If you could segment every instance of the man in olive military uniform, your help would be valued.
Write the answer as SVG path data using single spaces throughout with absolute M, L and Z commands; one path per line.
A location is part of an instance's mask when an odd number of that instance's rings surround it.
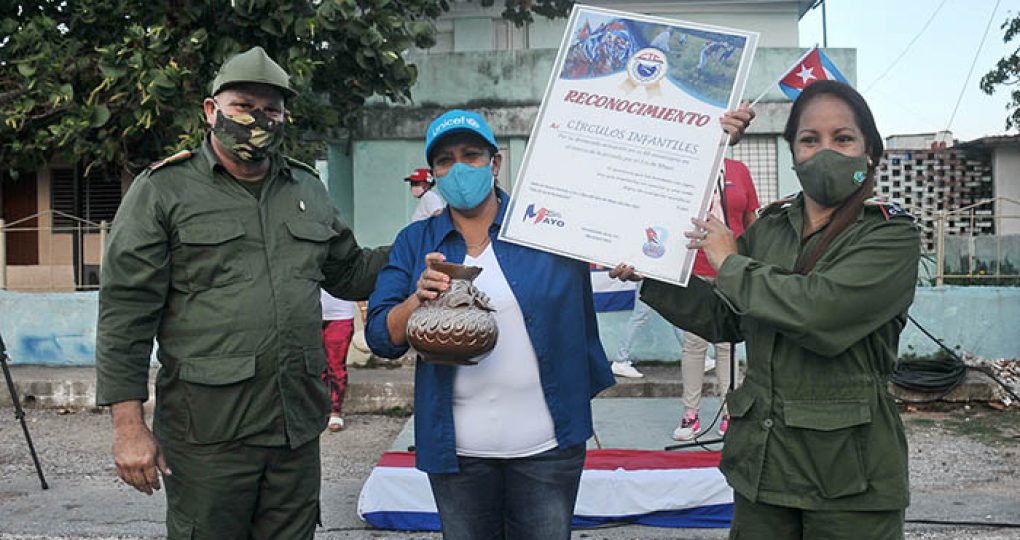
M 170 538 L 312 538 L 318 517 L 320 470 L 318 438 L 327 421 L 330 397 L 320 377 L 327 366 L 321 340 L 320 285 L 336 297 L 360 301 L 370 294 L 376 274 L 386 260 L 386 251 L 361 249 L 334 209 L 314 169 L 279 154 L 285 120 L 285 98 L 295 95 L 284 70 L 257 47 L 231 58 L 222 66 L 203 105 L 210 132 L 198 150 L 180 153 L 153 165 L 135 179 L 119 210 L 109 240 L 100 289 L 97 347 L 97 404 L 112 406 L 115 460 L 120 478 L 148 495 L 160 488 L 160 474 L 167 488 L 167 532 Z M 143 415 L 153 337 L 159 343 L 153 432 L 148 431 Z

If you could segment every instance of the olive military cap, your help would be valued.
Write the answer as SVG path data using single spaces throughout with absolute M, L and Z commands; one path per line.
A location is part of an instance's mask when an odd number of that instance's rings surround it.
M 263 48 L 256 46 L 227 60 L 221 67 L 212 84 L 211 92 L 214 97 L 226 87 L 234 84 L 245 83 L 257 83 L 273 86 L 282 91 L 285 97 L 293 97 L 298 93 L 290 86 L 290 78 L 286 71 L 268 56 Z

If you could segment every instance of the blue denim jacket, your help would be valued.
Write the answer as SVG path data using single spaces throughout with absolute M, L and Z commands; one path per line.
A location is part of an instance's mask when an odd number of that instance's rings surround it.
M 496 239 L 507 209 L 508 195 L 498 190 L 500 208 L 489 234 L 499 264 L 522 310 L 527 331 L 538 359 L 542 389 L 554 423 L 555 435 L 561 448 L 584 443 L 593 433 L 590 398 L 615 383 L 598 334 L 588 264 Z M 413 293 L 427 253 L 439 251 L 451 262 L 463 262 L 466 254 L 465 240 L 454 228 L 448 208 L 440 215 L 409 225 L 399 233 L 392 248 L 388 265 L 381 271 L 369 303 L 366 338 L 375 355 L 392 358 L 404 354 L 408 347 L 395 345 L 390 339 L 386 324 L 388 312 Z M 449 473 L 458 471 L 456 453 L 452 401 L 455 367 L 429 364 L 419 358 L 416 367 L 415 390 L 415 437 L 418 468 L 429 473 Z

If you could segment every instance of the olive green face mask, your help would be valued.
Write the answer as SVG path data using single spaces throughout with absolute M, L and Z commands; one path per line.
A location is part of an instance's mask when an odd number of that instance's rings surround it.
M 867 178 L 868 156 L 847 156 L 830 149 L 822 149 L 805 161 L 793 167 L 800 181 L 804 193 L 820 205 L 834 208 L 851 196 Z

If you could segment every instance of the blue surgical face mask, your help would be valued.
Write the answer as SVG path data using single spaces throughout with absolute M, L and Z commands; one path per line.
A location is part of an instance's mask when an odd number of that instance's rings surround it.
M 441 195 L 451 207 L 461 210 L 470 210 L 481 205 L 494 188 L 494 177 L 491 163 L 480 167 L 473 167 L 464 163 L 458 162 L 453 165 L 445 175 L 436 179 L 436 184 Z

